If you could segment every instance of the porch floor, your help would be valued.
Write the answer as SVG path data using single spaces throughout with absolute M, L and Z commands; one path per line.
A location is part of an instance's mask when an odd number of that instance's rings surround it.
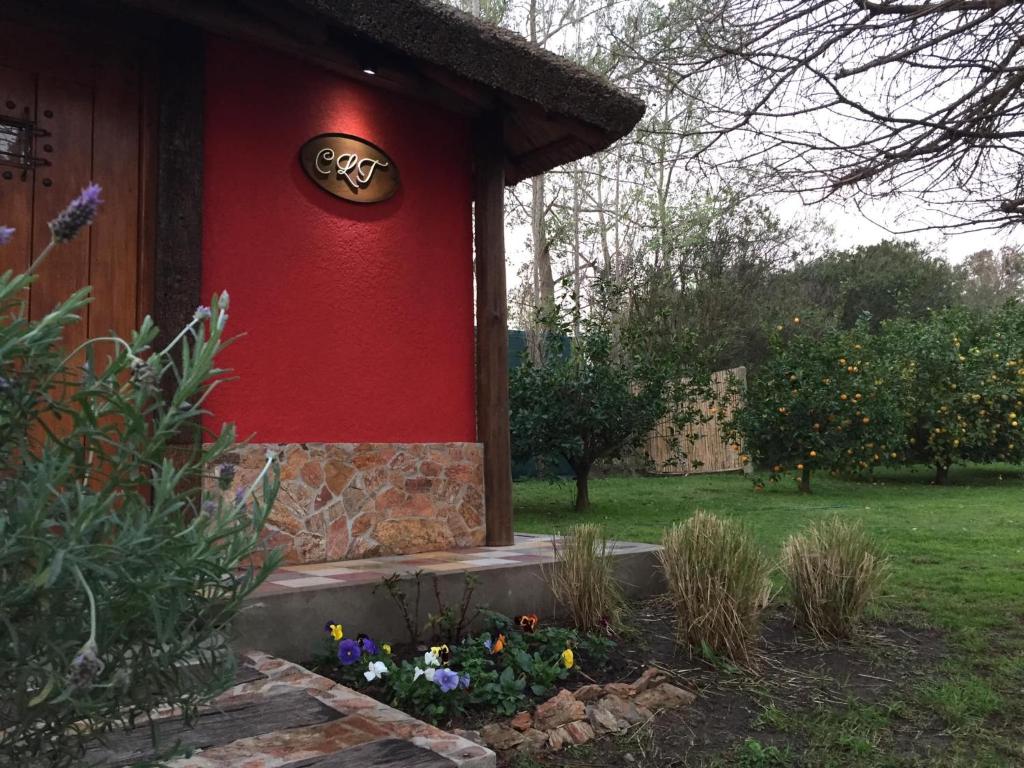
M 545 534 L 515 534 L 515 544 L 503 547 L 482 547 L 301 565 L 287 565 L 279 567 L 255 593 L 257 597 L 313 589 L 335 589 L 341 586 L 379 583 L 383 579 L 396 573 L 408 577 L 419 571 L 426 575 L 452 573 L 474 573 L 502 568 L 549 565 L 554 562 L 552 536 Z M 655 552 L 660 548 L 649 544 L 630 542 L 614 542 L 614 555 Z

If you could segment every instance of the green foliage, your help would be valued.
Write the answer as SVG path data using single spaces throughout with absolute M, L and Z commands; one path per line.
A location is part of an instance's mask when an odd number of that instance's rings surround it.
M 427 652 L 417 651 L 410 658 L 398 659 L 383 645 L 376 654 L 359 653 L 355 660 L 338 653 L 331 661 L 334 677 L 349 686 L 361 690 L 413 715 L 434 722 L 445 722 L 458 715 L 472 711 L 492 712 L 502 716 L 510 716 L 524 707 L 528 697 L 548 697 L 557 685 L 577 674 L 581 668 L 595 670 L 607 664 L 615 647 L 614 642 L 606 637 L 561 627 L 540 627 L 533 634 L 516 630 L 508 617 L 494 613 L 486 613 L 489 632 L 465 636 L 460 642 L 433 647 Z M 459 685 L 451 690 L 443 690 L 438 683 L 438 675 L 450 672 L 458 675 Z M 388 671 L 369 680 L 366 674 L 374 663 L 383 664 Z M 336 651 L 347 643 L 350 651 L 355 643 L 351 640 L 333 643 Z M 566 664 L 566 650 L 572 651 L 572 664 Z
M 888 576 L 888 564 L 872 540 L 858 523 L 847 523 L 837 517 L 809 527 L 808 531 L 789 537 L 783 549 L 783 567 L 798 620 L 822 641 L 848 638 L 860 622 L 868 605 L 878 594 Z
M 922 686 L 919 692 L 919 698 L 922 705 L 939 715 L 949 728 L 963 728 L 971 724 L 976 724 L 1002 710 L 1006 703 L 1004 699 L 989 682 L 975 674 L 960 673 L 947 680 L 932 681 Z
M 930 255 L 916 242 L 883 240 L 878 243 L 829 254 L 821 258 L 802 264 L 784 279 L 793 287 L 791 300 L 795 306 L 813 308 L 834 322 L 840 329 L 852 329 L 866 314 L 874 327 L 888 319 L 925 317 L 932 311 L 956 305 L 960 300 L 961 281 L 954 269 L 944 260 Z
M 937 482 L 944 483 L 952 465 L 970 462 L 1024 461 L 1024 435 L 1021 431 L 1024 414 L 1024 306 L 1012 303 L 986 315 L 960 309 L 938 312 L 918 321 L 900 320 L 883 325 L 879 337 L 895 373 L 906 430 L 907 461 L 935 466 Z
M 212 435 L 200 427 L 206 396 L 224 377 L 214 360 L 223 348 L 228 296 L 215 297 L 164 349 L 153 346 L 158 331 L 148 317 L 130 339 L 108 338 L 89 341 L 69 352 L 61 339 L 88 303 L 88 289 L 76 292 L 38 320 L 28 318 L 26 295 L 39 260 L 62 257 L 57 245 L 90 219 L 83 206 L 98 204 L 98 187 L 76 200 L 79 212 L 54 221 L 54 240 L 27 275 L 0 275 L 0 615 L 4 629 L 0 652 L 0 763 L 7 765 L 80 765 L 80 754 L 97 736 L 144 716 L 157 707 L 177 707 L 188 717 L 232 683 L 234 662 L 227 626 L 245 599 L 279 561 L 273 554 L 259 568 L 245 565 L 261 547 L 258 534 L 276 492 L 276 466 L 271 457 L 254 485 L 236 499 L 223 499 L 221 488 L 203 475 L 235 444 L 231 425 Z
M 555 561 L 548 571 L 548 579 L 557 603 L 567 611 L 574 625 L 580 629 L 618 626 L 625 601 L 620 584 L 615 576 L 608 538 L 602 527 L 591 524 L 571 526 L 560 542 L 553 540 Z
M 574 317 L 551 316 L 543 319 L 545 331 L 540 360 L 526 360 L 512 372 L 510 383 L 512 452 L 517 459 L 562 457 L 572 467 L 577 481 L 576 508 L 582 510 L 589 506 L 588 477 L 596 461 L 617 458 L 642 444 L 657 421 L 670 412 L 679 430 L 697 419 L 697 411 L 689 405 L 700 392 L 706 394 L 706 373 L 700 373 L 691 333 L 672 329 L 668 323 L 639 322 L 629 313 L 630 301 L 638 297 L 606 281 L 598 284 L 588 313 Z M 577 328 L 566 352 L 564 340 L 573 327 Z
M 888 361 L 864 322 L 847 331 L 839 330 L 812 331 L 797 317 L 786 327 L 780 326 L 772 339 L 772 354 L 750 382 L 742 405 L 726 425 L 726 435 L 745 451 L 743 459 L 770 470 L 773 480 L 786 470 L 797 470 L 800 491 L 809 492 L 812 472 L 824 469 L 835 473 L 867 471 L 881 464 L 903 459 L 904 421 Z
M 736 522 L 699 511 L 684 523 L 677 523 L 663 533 L 659 558 L 666 577 L 668 592 L 677 616 L 677 643 L 708 656 L 719 657 L 742 664 L 751 664 L 754 643 L 760 631 L 761 616 L 772 595 L 771 575 L 772 565 L 745 528 Z
M 782 281 L 792 274 L 789 269 L 811 246 L 804 241 L 810 233 L 800 227 L 784 223 L 770 206 L 754 203 L 742 190 L 726 186 L 713 192 L 696 192 L 678 205 L 656 213 L 664 222 L 646 248 L 657 255 L 654 264 L 647 268 L 643 277 L 646 287 L 643 305 L 635 308 L 643 317 L 667 312 L 676 326 L 691 329 L 700 347 L 709 351 L 714 370 L 740 365 L 755 366 L 762 360 L 766 342 L 765 329 L 768 318 L 774 318 Z M 757 300 L 736 300 L 756 296 Z
M 744 742 L 737 755 L 737 765 L 743 768 L 786 768 L 794 764 L 789 749 L 781 750 L 773 745 L 765 745 L 753 738 L 748 738 Z

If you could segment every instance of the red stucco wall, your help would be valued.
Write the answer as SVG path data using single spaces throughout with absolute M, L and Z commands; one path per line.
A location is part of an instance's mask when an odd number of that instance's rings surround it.
M 231 293 L 229 330 L 247 335 L 225 352 L 221 361 L 240 377 L 222 386 L 208 401 L 216 419 L 236 421 L 240 437 L 253 436 L 258 442 L 475 441 L 472 296 L 470 136 L 466 120 L 442 110 L 255 48 L 211 37 L 208 43 L 207 62 L 202 284 L 205 297 L 225 287 Z M 384 148 L 399 169 L 401 186 L 395 197 L 381 204 L 358 205 L 331 197 L 304 174 L 297 159 L 301 144 L 324 131 L 355 134 Z

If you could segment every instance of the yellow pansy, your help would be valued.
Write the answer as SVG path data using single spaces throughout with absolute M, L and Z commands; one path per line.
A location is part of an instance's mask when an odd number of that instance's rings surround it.
M 382 643 L 381 648 L 386 655 L 391 655 L 392 651 L 392 646 L 388 643 Z
M 328 631 L 334 641 L 338 641 L 342 640 L 344 636 L 343 631 L 343 626 L 340 624 L 331 623 L 326 626 Z
M 572 650 L 568 648 L 562 652 L 561 656 L 561 660 L 566 669 L 571 669 L 574 665 L 574 655 Z

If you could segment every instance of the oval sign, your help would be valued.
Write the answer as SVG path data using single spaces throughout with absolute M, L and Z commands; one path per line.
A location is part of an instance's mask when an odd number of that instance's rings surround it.
M 333 133 L 319 135 L 306 142 L 300 150 L 300 162 L 306 174 L 320 187 L 336 197 L 353 202 L 366 204 L 384 201 L 393 196 L 398 189 L 399 181 L 398 169 L 388 155 L 377 146 L 361 138 L 346 134 Z

